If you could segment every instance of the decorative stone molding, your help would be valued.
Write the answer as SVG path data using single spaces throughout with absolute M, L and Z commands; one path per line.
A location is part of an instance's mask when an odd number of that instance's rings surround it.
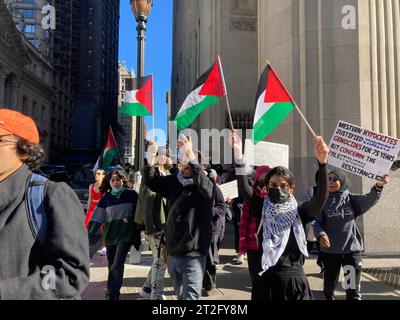
M 231 14 L 234 16 L 240 16 L 257 17 L 257 0 L 231 0 Z
M 233 31 L 237 31 L 256 32 L 257 30 L 257 20 L 245 19 L 232 18 L 231 21 L 231 30 Z

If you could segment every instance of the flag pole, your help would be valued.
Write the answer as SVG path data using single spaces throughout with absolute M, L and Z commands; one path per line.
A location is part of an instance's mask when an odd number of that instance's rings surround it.
M 315 132 L 299 108 L 297 104 L 291 95 L 283 84 L 279 77 L 277 75 L 277 78 L 279 82 L 284 89 L 286 93 L 294 103 L 297 111 L 300 116 L 305 123 L 308 128 L 314 137 L 314 138 L 317 136 Z M 276 74 L 276 73 L 272 66 L 268 60 L 266 60 L 267 64 L 268 65 L 269 65 L 272 71 Z
M 226 86 L 225 79 L 222 67 L 221 58 L 220 60 L 220 56 L 218 53 L 218 59 L 221 72 L 223 80 L 225 92 L 227 94 L 225 95 L 228 112 L 231 129 L 234 130 L 234 128 L 232 116 L 230 106 L 227 89 Z
M 153 133 L 152 136 L 152 140 L 154 143 L 155 135 L 155 112 L 154 95 L 154 87 L 153 74 L 151 75 L 152 77 L 152 89 L 153 87 L 152 98 L 153 109 L 152 116 L 152 130 L 153 128 L 152 133 Z

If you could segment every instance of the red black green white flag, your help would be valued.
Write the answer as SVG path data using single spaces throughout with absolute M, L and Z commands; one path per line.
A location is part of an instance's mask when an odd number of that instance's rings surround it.
M 132 90 L 127 91 L 124 104 L 121 108 L 121 114 L 127 116 L 135 117 L 136 116 L 151 116 L 153 113 L 153 77 L 151 76 L 136 79 L 132 79 Z
M 190 126 L 201 112 L 220 101 L 227 93 L 222 67 L 219 57 L 211 68 L 198 79 L 191 93 L 187 97 L 177 115 L 174 121 L 177 127 L 177 130 L 180 131 Z
M 118 157 L 119 157 L 118 146 L 116 141 L 111 126 L 109 129 L 107 141 L 106 145 L 102 153 L 98 159 L 93 169 L 94 173 L 97 169 L 102 169 L 106 171 L 111 164 L 114 159 Z
M 256 144 L 261 141 L 280 125 L 289 114 L 296 106 L 295 102 L 293 100 L 272 67 L 268 63 L 262 74 L 259 83 L 256 100 L 256 108 L 253 129 L 253 143 Z

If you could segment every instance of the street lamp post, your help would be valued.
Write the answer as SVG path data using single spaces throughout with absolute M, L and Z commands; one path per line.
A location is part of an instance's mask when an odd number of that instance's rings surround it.
M 138 42 L 138 46 L 137 75 L 140 78 L 145 76 L 144 69 L 145 55 L 146 27 L 147 19 L 152 7 L 152 0 L 130 0 L 131 6 L 137 22 L 137 27 L 136 29 L 138 34 L 137 38 Z M 144 117 L 137 117 L 136 128 L 135 156 L 135 170 L 141 170 L 144 165 Z

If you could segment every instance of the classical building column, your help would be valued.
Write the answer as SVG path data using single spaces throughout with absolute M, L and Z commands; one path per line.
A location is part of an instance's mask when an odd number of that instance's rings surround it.
M 18 93 L 20 85 L 20 84 L 16 77 L 13 77 L 11 81 L 10 90 L 11 88 L 11 95 L 10 106 L 8 106 L 12 109 L 19 110 L 18 99 Z
M 2 67 L 0 67 L 0 108 L 5 108 L 5 82 L 7 74 L 6 73 Z

